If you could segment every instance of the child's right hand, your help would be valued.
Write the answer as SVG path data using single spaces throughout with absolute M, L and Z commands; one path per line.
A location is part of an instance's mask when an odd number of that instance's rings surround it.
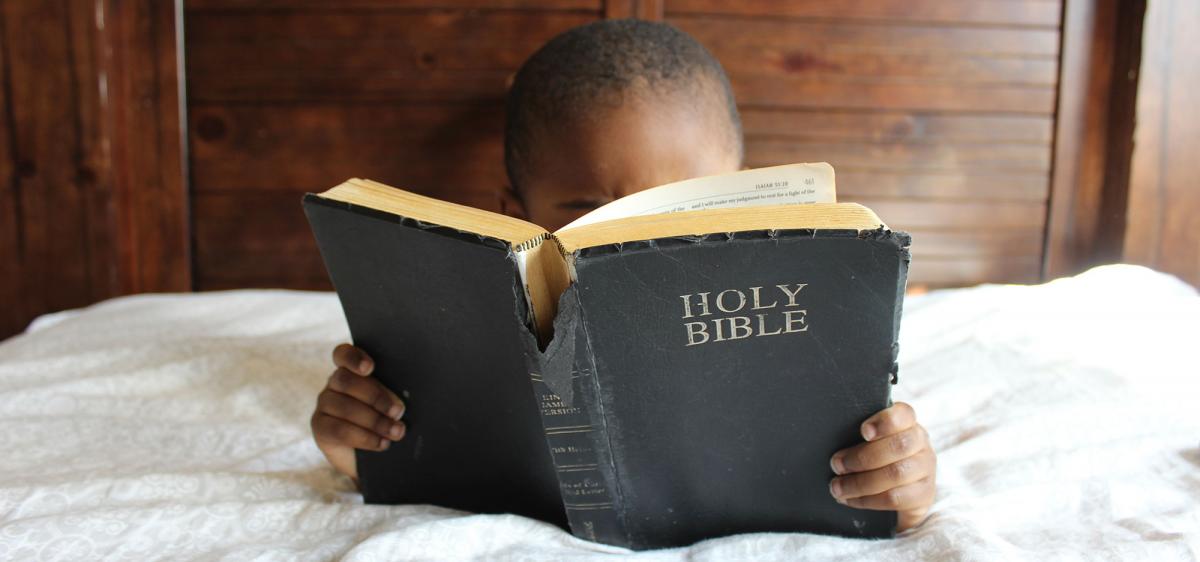
M 364 351 L 349 344 L 340 344 L 333 351 L 333 362 L 337 368 L 331 375 L 326 386 L 318 396 L 316 408 L 310 422 L 316 444 L 334 468 L 358 482 L 354 449 L 378 451 L 387 449 L 391 442 L 402 439 L 406 431 L 405 423 L 399 420 L 404 415 L 405 405 L 398 397 L 370 375 L 375 363 Z

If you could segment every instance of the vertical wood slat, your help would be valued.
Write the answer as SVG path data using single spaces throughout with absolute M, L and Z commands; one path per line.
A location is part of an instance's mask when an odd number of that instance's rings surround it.
M 656 21 L 661 21 L 664 16 L 663 0 L 604 0 L 604 16 L 609 19 L 622 18 L 635 18 Z
M 1084 183 L 1080 178 L 1088 173 L 1086 158 L 1096 150 L 1087 148 L 1087 132 L 1098 125 L 1098 110 L 1104 105 L 1102 100 L 1090 105 L 1088 99 L 1108 77 L 1108 67 L 1098 62 L 1107 58 L 1109 45 L 1095 43 L 1094 38 L 1104 23 L 1096 20 L 1104 15 L 1097 8 L 1098 0 L 1066 0 L 1065 4 L 1059 86 L 1057 98 L 1055 140 L 1043 270 L 1043 276 L 1056 277 L 1077 269 L 1082 255 L 1089 253 L 1096 221 L 1095 211 L 1098 186 L 1093 182 Z
M 184 129 L 181 29 L 177 30 L 183 1 L 131 0 L 111 0 L 104 4 L 105 22 L 103 44 L 108 47 L 104 63 L 107 74 L 107 103 L 102 107 L 107 119 L 114 192 L 118 199 L 119 276 L 122 292 L 185 291 L 192 288 Z
M 1054 157 L 1042 276 L 1049 278 L 1075 274 L 1093 265 L 1120 260 L 1125 227 L 1125 208 L 1133 117 L 1132 110 L 1138 65 L 1136 49 L 1141 37 L 1140 21 L 1146 5 L 1142 0 L 1068 0 L 1065 10 L 1060 84 L 1057 103 Z
M 1200 171 L 1200 122 L 1194 110 L 1196 94 L 1200 89 L 1200 45 L 1191 35 L 1200 21 L 1200 6 L 1192 0 L 1156 0 L 1150 3 L 1146 17 L 1140 82 L 1138 88 L 1133 158 L 1129 192 L 1128 225 L 1125 241 L 1125 261 L 1143 264 L 1177 275 L 1200 288 L 1200 191 L 1196 184 Z
M 23 219 L 20 209 L 19 185 L 16 173 L 16 163 L 13 158 L 15 143 L 15 124 L 12 118 L 11 84 L 12 80 L 11 49 L 9 45 L 7 26 L 8 11 L 0 8 L 0 302 L 8 303 L 7 310 L 0 314 L 0 338 L 19 331 L 27 320 L 22 291 L 23 287 L 20 264 L 23 260 L 23 241 L 21 235 Z
M 44 312 L 78 306 L 115 294 L 116 286 L 111 272 L 112 234 L 107 225 L 111 213 L 99 132 L 98 100 L 94 13 L 87 1 L 68 2 L 6 2 L 0 5 L 0 56 L 2 67 L 3 139 L 0 143 L 0 292 L 5 307 L 0 312 L 0 338 L 22 330 L 32 318 Z
M 179 128 L 178 80 L 174 70 L 174 5 L 146 0 L 70 0 L 62 2 L 0 2 L 0 251 L 0 339 L 18 332 L 40 314 L 84 305 L 124 293 L 190 289 L 188 240 Z

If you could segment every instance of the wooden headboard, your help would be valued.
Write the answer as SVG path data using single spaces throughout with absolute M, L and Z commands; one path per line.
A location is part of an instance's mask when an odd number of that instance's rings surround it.
M 449 200 L 494 210 L 505 180 L 502 156 L 503 99 L 506 81 L 526 57 L 557 32 L 603 17 L 639 16 L 667 21 L 694 35 L 723 62 L 731 78 L 745 123 L 747 164 L 753 167 L 801 161 L 829 161 L 837 168 L 840 198 L 872 206 L 894 227 L 910 231 L 915 238 L 912 283 L 961 286 L 985 281 L 1028 282 L 1040 277 L 1050 178 L 1061 11 L 1059 1 L 885 0 L 853 3 L 686 0 L 635 3 L 579 0 L 486 2 L 439 0 L 433 9 L 409 0 L 333 3 L 194 0 L 185 3 L 186 75 L 196 289 L 260 286 L 328 288 L 328 282 L 297 201 L 303 192 L 323 190 L 349 177 L 368 177 Z
M 505 179 L 502 157 L 503 99 L 507 82 L 523 60 L 555 33 L 600 18 L 633 17 L 670 22 L 695 36 L 721 60 L 730 75 L 744 120 L 749 166 L 828 160 L 838 171 L 839 197 L 872 206 L 894 227 L 914 234 L 910 285 L 936 287 L 995 282 L 1034 282 L 1129 256 L 1200 279 L 1200 262 L 1177 239 L 1197 238 L 1178 217 L 1200 216 L 1200 196 L 1186 189 L 1179 156 L 1166 168 L 1161 153 L 1187 154 L 1189 132 L 1174 126 L 1164 107 L 1186 110 L 1173 91 L 1191 86 L 1161 79 L 1195 57 L 1162 57 L 1184 48 L 1168 41 L 1146 42 L 1166 62 L 1137 90 L 1145 2 L 1065 0 L 876 0 L 865 2 L 743 0 L 175 0 L 75 0 L 61 3 L 13 2 L 0 7 L 3 71 L 0 153 L 0 181 L 0 299 L 11 304 L 0 317 L 0 337 L 16 332 L 37 314 L 133 292 L 265 287 L 326 289 L 330 286 L 299 205 L 303 192 L 323 190 L 349 177 L 367 177 L 457 202 L 494 210 Z M 1135 99 L 1146 100 L 1143 137 L 1173 139 L 1131 160 Z M 1185 0 L 1171 0 L 1151 21 L 1168 28 L 1176 18 L 1161 15 L 1170 4 L 1193 10 Z M 1134 241 L 1135 254 L 1123 253 L 1124 237 Z M 62 92 L 47 105 L 45 92 Z

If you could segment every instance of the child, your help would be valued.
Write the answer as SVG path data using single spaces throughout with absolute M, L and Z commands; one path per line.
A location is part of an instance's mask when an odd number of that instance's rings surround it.
M 548 42 L 522 66 L 508 93 L 505 160 L 511 188 L 501 199 L 502 211 L 553 231 L 600 205 L 649 187 L 685 179 L 734 171 L 742 168 L 743 146 L 740 119 L 727 78 L 719 63 L 694 38 L 666 24 L 634 20 L 604 20 L 567 31 Z M 936 456 L 910 405 L 898 403 L 864 420 L 860 431 L 865 442 L 833 454 L 831 465 L 837 476 L 830 482 L 830 493 L 841 503 L 861 509 L 897 510 L 900 531 L 921 523 L 934 499 Z M 336 469 L 356 480 L 354 449 L 382 450 L 404 437 L 403 402 L 370 376 L 374 363 L 362 350 L 344 343 L 332 351 L 336 370 L 319 396 L 311 424 L 316 443 Z

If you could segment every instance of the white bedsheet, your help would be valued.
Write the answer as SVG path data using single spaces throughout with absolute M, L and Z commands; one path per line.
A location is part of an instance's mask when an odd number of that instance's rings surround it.
M 79 311 L 43 317 L 25 333 L 0 345 L 0 559 L 192 558 L 263 559 L 475 559 L 576 560 L 626 553 L 577 539 L 551 526 L 512 515 L 475 515 L 429 506 L 365 507 L 349 482 L 329 468 L 311 440 L 307 421 L 329 369 L 329 350 L 348 335 L 333 294 L 274 291 L 237 291 L 190 295 L 148 295 L 116 299 Z M 902 333 L 901 379 L 894 395 L 914 404 L 939 453 L 939 495 L 927 523 L 893 540 L 867 541 L 798 534 L 758 534 L 716 539 L 685 549 L 636 554 L 644 560 L 813 559 L 1200 559 L 1200 297 L 1186 284 L 1146 269 L 1116 265 L 1041 286 L 992 286 L 940 292 L 908 299 Z

